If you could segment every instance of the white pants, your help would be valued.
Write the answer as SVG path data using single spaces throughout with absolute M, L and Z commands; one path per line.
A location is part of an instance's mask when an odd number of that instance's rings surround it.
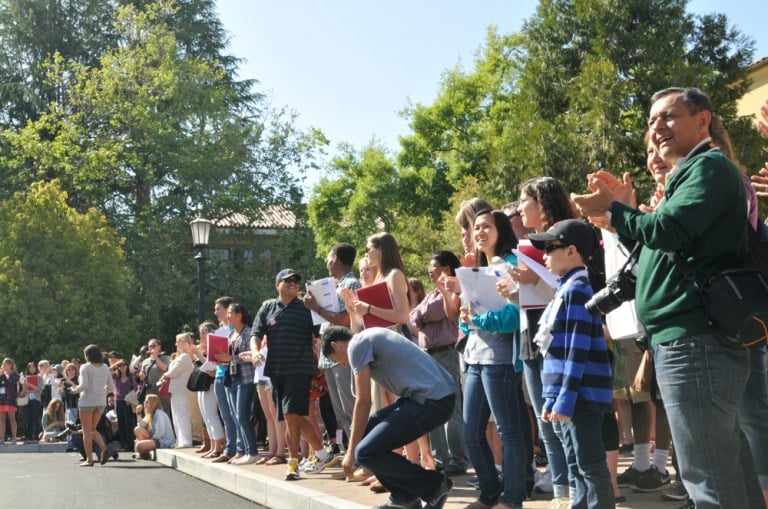
M 192 447 L 193 443 L 190 417 L 187 398 L 187 391 L 185 390 L 180 392 L 171 394 L 170 402 L 171 404 L 173 424 L 177 439 L 176 443 L 178 447 Z
M 201 391 L 197 393 L 198 403 L 204 422 L 211 440 L 219 440 L 224 438 L 224 432 L 222 424 L 218 414 L 218 406 L 215 394 L 213 388 L 213 383 L 208 391 Z

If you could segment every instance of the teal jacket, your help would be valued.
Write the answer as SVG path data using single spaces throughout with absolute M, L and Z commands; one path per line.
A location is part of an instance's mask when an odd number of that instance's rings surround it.
M 679 338 L 702 334 L 711 331 L 699 294 L 667 256 L 667 252 L 681 251 L 701 282 L 724 270 L 742 266 L 746 259 L 747 211 L 746 196 L 741 174 L 731 161 L 718 150 L 709 150 L 706 146 L 694 154 L 668 178 L 663 201 L 654 213 L 646 214 L 617 202 L 610 204 L 611 223 L 625 242 L 631 245 L 637 239 L 643 246 L 639 259 L 636 295 L 636 310 L 649 335 L 652 346 L 669 342 Z

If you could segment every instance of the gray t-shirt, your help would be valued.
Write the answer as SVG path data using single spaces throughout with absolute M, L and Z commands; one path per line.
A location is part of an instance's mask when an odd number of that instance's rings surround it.
M 355 335 L 349 343 L 348 352 L 350 366 L 355 374 L 366 365 L 370 368 L 371 377 L 388 391 L 402 397 L 408 397 L 419 403 L 423 403 L 427 399 L 438 400 L 456 392 L 456 386 L 451 376 L 434 359 L 415 344 L 396 332 L 383 328 L 369 328 Z

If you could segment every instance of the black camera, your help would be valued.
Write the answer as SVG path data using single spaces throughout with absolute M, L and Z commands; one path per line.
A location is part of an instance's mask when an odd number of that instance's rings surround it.
M 630 254 L 624 264 L 619 270 L 611 279 L 607 281 L 605 288 L 594 294 L 590 300 L 585 304 L 585 308 L 592 316 L 605 315 L 615 310 L 624 302 L 634 299 L 635 295 L 637 266 L 638 258 L 637 254 L 638 250 L 638 245 Z

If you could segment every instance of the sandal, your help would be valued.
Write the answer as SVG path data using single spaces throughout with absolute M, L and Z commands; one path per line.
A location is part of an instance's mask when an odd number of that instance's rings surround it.
M 267 460 L 264 464 L 269 465 L 276 465 L 285 464 L 286 462 L 286 457 L 284 456 L 277 455 Z
M 265 463 L 273 458 L 273 456 L 263 456 L 259 458 L 255 463 L 257 465 L 265 464 Z
M 373 484 L 377 481 L 376 475 L 372 475 L 367 478 L 361 482 L 361 485 L 365 486 L 369 486 Z

